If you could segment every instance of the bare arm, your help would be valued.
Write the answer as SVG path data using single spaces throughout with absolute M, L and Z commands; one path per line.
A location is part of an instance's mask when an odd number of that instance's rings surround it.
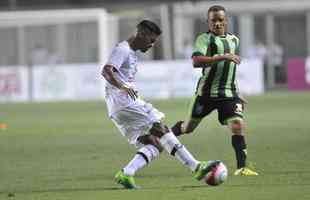
M 216 55 L 211 57 L 207 56 L 194 56 L 192 57 L 193 63 L 194 68 L 199 68 L 209 66 L 214 63 L 219 62 L 224 60 L 228 60 L 233 62 L 237 64 L 240 64 L 241 60 L 239 56 L 237 55 L 232 54 L 228 53 L 230 54 L 218 55 Z
M 102 70 L 101 74 L 105 79 L 106 80 L 112 85 L 119 89 L 124 91 L 127 92 L 130 97 L 135 100 L 137 97 L 137 93 L 134 89 L 127 85 L 121 82 L 115 75 L 117 72 L 113 66 L 111 65 L 105 65 Z
M 114 70 L 115 68 L 113 66 L 109 65 L 105 65 L 102 70 L 101 75 L 112 85 L 119 89 L 122 89 L 124 84 L 123 84 L 116 78 Z

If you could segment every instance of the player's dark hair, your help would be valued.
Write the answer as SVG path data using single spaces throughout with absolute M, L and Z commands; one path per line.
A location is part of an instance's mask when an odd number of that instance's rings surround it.
M 226 9 L 222 6 L 218 5 L 215 5 L 211 6 L 208 10 L 208 14 L 211 12 L 215 12 L 222 11 L 226 12 Z
M 147 29 L 152 32 L 158 35 L 160 35 L 162 32 L 158 25 L 151 21 L 147 20 L 142 20 L 144 21 L 141 21 L 137 26 L 138 31 L 140 29 Z

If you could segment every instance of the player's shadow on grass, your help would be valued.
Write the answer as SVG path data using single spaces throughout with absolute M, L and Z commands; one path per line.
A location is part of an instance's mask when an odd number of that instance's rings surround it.
M 13 197 L 19 194 L 44 193 L 50 193 L 54 192 L 58 193 L 75 192 L 79 192 L 83 191 L 87 192 L 92 191 L 111 191 L 122 190 L 126 191 L 128 190 L 116 185 L 115 187 L 108 187 L 86 188 L 65 188 L 57 189 L 35 190 L 13 191 L 0 191 L 0 194 L 8 194 L 8 196 Z M 152 187 L 148 187 L 146 186 L 138 190 L 158 190 L 167 189 L 183 191 L 195 189 L 208 189 L 215 188 L 212 186 L 208 186 L 204 184 L 200 185 L 196 185 L 174 186 L 170 186 Z M 274 187 L 274 186 L 278 187 L 287 186 L 291 184 L 285 183 L 269 184 L 263 183 L 265 184 L 259 183 L 248 183 L 246 184 L 221 185 L 220 187 L 245 187 L 266 186 L 266 187 L 270 186 Z M 293 184 L 298 187 L 299 186 L 310 186 L 310 183 L 306 183 L 298 184 Z
M 37 190 L 29 190 L 11 191 L 0 191 L 0 194 L 9 194 L 7 195 L 14 194 L 23 194 L 40 193 L 49 193 L 54 192 L 58 193 L 73 192 L 81 192 L 86 191 L 84 192 L 91 191 L 106 191 L 119 190 L 123 190 L 123 188 L 119 187 L 115 186 L 117 187 L 107 187 L 89 188 L 65 188 L 55 189 Z

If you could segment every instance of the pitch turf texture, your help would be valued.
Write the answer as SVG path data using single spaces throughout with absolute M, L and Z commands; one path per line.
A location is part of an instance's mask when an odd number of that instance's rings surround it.
M 33 200 L 112 200 L 116 199 L 133 200 L 143 199 L 152 200 L 202 200 L 206 199 L 237 200 L 310 200 L 310 93 L 272 93 L 261 96 L 248 98 L 249 102 L 246 115 L 247 127 L 248 149 L 250 165 L 261 174 L 257 177 L 236 177 L 232 175 L 235 163 L 228 130 L 218 124 L 216 112 L 212 114 L 210 118 L 204 120 L 192 136 L 184 136 L 181 140 L 196 157 L 201 160 L 222 159 L 228 167 L 230 173 L 227 182 L 218 187 L 209 187 L 204 184 L 193 179 L 190 172 L 176 160 L 165 154 L 137 174 L 136 182 L 144 188 L 136 191 L 124 190 L 113 181 L 114 174 L 131 159 L 135 151 L 120 134 L 108 118 L 104 102 L 70 102 L 31 104 L 0 104 L 0 122 L 8 124 L 7 130 L 0 130 L 0 199 Z M 166 114 L 167 118 L 166 122 L 171 126 L 175 121 L 186 117 L 189 99 L 176 99 L 178 100 L 151 101 L 154 105 Z

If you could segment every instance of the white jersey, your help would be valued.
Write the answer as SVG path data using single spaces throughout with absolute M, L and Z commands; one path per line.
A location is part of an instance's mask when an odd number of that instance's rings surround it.
M 109 116 L 118 128 L 123 135 L 126 136 L 129 142 L 137 147 L 138 147 L 142 144 L 137 139 L 142 135 L 149 134 L 149 131 L 155 122 L 159 122 L 164 118 L 164 114 L 159 111 L 150 104 L 138 98 L 139 99 L 134 100 L 125 92 L 108 83 L 107 82 L 106 89 L 106 102 Z M 117 69 L 116 78 L 123 83 L 129 85 L 135 89 L 135 76 L 137 72 L 137 56 L 136 52 L 131 49 L 127 41 L 123 41 L 117 45 L 113 50 L 107 63 L 107 65 L 111 65 Z
M 136 52 L 131 49 L 127 41 L 123 41 L 115 46 L 106 64 L 112 66 L 116 68 L 118 72 L 116 76 L 122 83 L 129 85 L 135 88 L 135 75 L 137 72 L 137 56 Z M 120 90 L 111 84 L 107 83 L 106 88 L 106 102 L 108 110 L 110 117 L 114 113 L 125 108 L 136 102 L 124 91 Z

